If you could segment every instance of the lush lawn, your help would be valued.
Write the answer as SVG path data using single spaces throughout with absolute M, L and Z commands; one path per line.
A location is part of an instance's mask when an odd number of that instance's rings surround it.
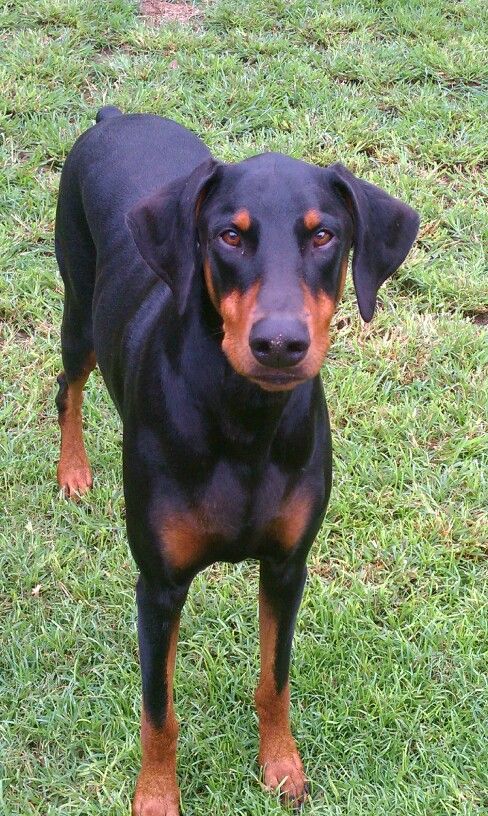
M 62 296 L 53 253 L 53 218 L 60 168 L 66 152 L 103 102 L 116 103 L 127 111 L 146 110 L 172 116 L 202 135 L 218 156 L 231 161 L 270 148 L 323 164 L 337 160 L 410 202 L 422 215 L 421 237 L 401 272 L 383 292 L 378 316 L 368 329 L 361 328 L 350 285 L 336 323 L 336 339 L 323 373 L 334 428 L 335 482 L 329 513 L 311 559 L 311 574 L 298 625 L 293 673 L 294 726 L 313 785 L 307 813 L 328 816 L 488 815 L 488 491 L 486 482 L 488 381 L 488 278 L 483 246 L 487 239 L 488 23 L 485 0 L 381 0 L 258 0 L 208 3 L 187 25 L 144 26 L 129 0 L 13 0 L 1 3 L 0 66 L 3 171 L 0 178 L 1 356 L 3 401 L 1 405 L 2 513 L 0 561 L 2 624 L 0 659 L 3 784 L 0 791 L 1 816 L 113 816 L 127 813 L 138 764 L 139 683 L 133 596 L 135 573 L 126 544 L 121 486 L 120 430 L 98 374 L 91 379 L 86 400 L 87 443 L 95 474 L 95 491 L 78 505 L 61 500 L 54 485 L 58 438 L 54 406 Z M 185 812 L 192 816 L 279 815 L 280 805 L 260 789 L 256 765 L 257 739 L 252 697 L 257 671 L 256 569 L 253 564 L 210 569 L 195 582 L 184 616 L 176 683 L 181 732 L 179 766 Z

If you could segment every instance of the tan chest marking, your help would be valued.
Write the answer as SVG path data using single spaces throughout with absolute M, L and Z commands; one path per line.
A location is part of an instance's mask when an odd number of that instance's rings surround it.
M 310 521 L 312 510 L 312 501 L 311 497 L 301 491 L 297 491 L 281 503 L 278 514 L 275 517 L 268 525 L 266 529 L 266 534 L 276 540 L 287 551 L 292 549 L 299 543 L 307 528 Z
M 218 524 L 218 520 L 212 520 L 201 508 L 197 508 L 182 512 L 175 512 L 166 514 L 161 528 L 161 542 L 164 553 L 172 566 L 177 569 L 186 569 L 204 559 L 205 555 L 225 533 L 225 529 Z
M 221 556 L 226 544 L 236 540 L 243 520 L 238 514 L 239 522 L 231 512 L 226 517 L 227 499 L 222 506 L 219 501 L 212 503 L 212 513 L 206 504 L 184 510 L 173 511 L 168 509 L 165 513 L 159 528 L 161 547 L 165 557 L 174 569 L 185 570 L 196 566 L 209 558 Z M 301 540 L 310 522 L 313 508 L 313 498 L 300 488 L 281 501 L 272 516 L 260 529 L 257 525 L 249 541 L 243 542 L 243 550 L 252 545 L 252 541 L 262 539 L 275 543 L 286 551 L 292 550 Z

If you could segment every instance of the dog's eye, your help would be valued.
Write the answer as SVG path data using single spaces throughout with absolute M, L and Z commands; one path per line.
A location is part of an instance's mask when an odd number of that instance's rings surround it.
M 333 235 L 328 230 L 320 229 L 315 234 L 313 237 L 313 243 L 314 247 L 319 247 L 324 246 L 329 243 Z
M 320 229 L 313 235 L 313 247 L 321 247 L 326 245 L 333 237 L 331 233 L 324 229 Z
M 241 243 L 241 239 L 238 233 L 235 230 L 229 229 L 221 233 L 220 237 L 224 242 L 230 246 L 235 247 L 239 247 Z

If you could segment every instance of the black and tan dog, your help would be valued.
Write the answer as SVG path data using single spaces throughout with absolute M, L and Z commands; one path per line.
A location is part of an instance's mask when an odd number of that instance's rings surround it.
M 61 344 L 64 368 L 57 400 L 62 440 L 57 480 L 68 496 L 84 493 L 93 483 L 82 437 L 82 391 L 89 374 L 97 362 L 123 422 L 123 466 L 128 538 L 140 572 L 137 590 L 139 643 L 143 693 L 142 764 L 132 809 L 137 816 L 177 816 L 179 810 L 176 762 L 177 723 L 174 715 L 172 683 L 180 613 L 194 574 L 215 561 L 237 562 L 249 558 L 260 560 L 260 607 L 261 671 L 256 696 L 260 736 L 259 758 L 266 785 L 297 805 L 307 796 L 306 776 L 289 726 L 289 663 L 294 626 L 306 576 L 306 557 L 323 518 L 331 487 L 331 445 L 328 418 L 319 372 L 329 345 L 328 327 L 344 286 L 349 250 L 353 247 L 352 270 L 359 308 L 364 321 L 372 319 L 378 287 L 402 264 L 417 234 L 418 218 L 414 210 L 336 164 L 324 169 L 271 152 L 232 165 L 215 161 L 199 138 L 174 122 L 152 115 L 123 115 L 114 107 L 100 110 L 96 125 L 81 136 L 67 158 L 62 175 L 56 226 L 56 254 L 66 290 Z

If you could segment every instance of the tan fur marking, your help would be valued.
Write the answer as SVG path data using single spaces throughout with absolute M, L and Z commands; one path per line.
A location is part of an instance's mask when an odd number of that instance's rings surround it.
M 317 210 L 312 208 L 308 210 L 305 214 L 303 219 L 305 227 L 310 231 L 318 227 L 321 223 L 321 215 Z
M 216 525 L 212 523 L 201 509 L 198 508 L 187 512 L 172 513 L 165 515 L 161 531 L 161 540 L 164 553 L 173 567 L 177 569 L 186 569 L 197 563 L 200 559 L 204 557 L 205 553 L 219 535 Z
M 260 284 L 258 280 L 244 294 L 235 289 L 220 300 L 220 310 L 223 320 L 224 337 L 222 344 L 222 348 L 232 366 L 237 372 L 246 376 L 256 365 L 249 346 L 249 335 L 252 324 L 258 318 L 256 302 Z
M 208 258 L 205 258 L 204 263 L 204 276 L 206 284 L 208 294 L 213 305 L 215 309 L 219 312 L 219 303 L 213 280 L 212 272 Z
M 58 418 L 61 431 L 61 442 L 60 457 L 57 469 L 57 480 L 60 487 L 68 497 L 74 498 L 86 492 L 92 485 L 92 475 L 83 440 L 82 415 L 83 389 L 90 373 L 94 369 L 96 362 L 95 353 L 91 352 L 88 357 L 82 374 L 78 380 L 67 384 L 67 389 L 62 409 L 59 413 Z
M 168 700 L 166 717 L 163 727 L 153 726 L 143 707 L 141 722 L 142 764 L 136 787 L 132 809 L 133 816 L 144 816 L 148 814 L 156 816 L 179 816 L 179 792 L 176 775 L 176 751 L 178 732 L 178 723 L 175 715 L 173 697 L 173 680 L 179 625 L 179 619 L 175 622 L 171 635 L 166 668 L 166 676 Z
M 339 303 L 342 298 L 344 290 L 348 265 L 348 254 L 342 259 L 341 266 L 338 286 L 337 290 L 336 303 Z
M 305 367 L 309 376 L 314 376 L 318 373 L 330 345 L 329 332 L 330 323 L 335 310 L 335 301 L 321 290 L 314 296 L 307 285 L 303 283 L 304 299 L 304 312 L 310 336 L 310 347 L 305 362 Z
M 305 789 L 306 779 L 300 757 L 290 729 L 289 718 L 290 693 L 288 682 L 278 694 L 274 674 L 277 634 L 277 618 L 260 587 L 259 603 L 261 671 L 259 683 L 255 696 L 255 701 L 259 719 L 259 762 L 263 769 L 265 786 L 273 790 L 279 787 L 282 794 L 291 800 L 300 801 L 305 797 Z
M 298 491 L 284 501 L 277 516 L 269 525 L 267 532 L 271 537 L 278 541 L 285 550 L 290 550 L 299 543 L 307 527 L 311 515 L 312 503 L 310 497 Z
M 185 513 L 181 513 L 170 515 L 165 518 L 161 537 L 165 554 L 172 566 L 178 569 L 184 569 L 194 563 L 202 556 L 211 540 L 210 536 L 198 512 Z
M 232 221 L 236 227 L 240 230 L 245 232 L 250 229 L 251 223 L 251 219 L 249 211 L 245 208 L 242 208 L 233 215 Z

